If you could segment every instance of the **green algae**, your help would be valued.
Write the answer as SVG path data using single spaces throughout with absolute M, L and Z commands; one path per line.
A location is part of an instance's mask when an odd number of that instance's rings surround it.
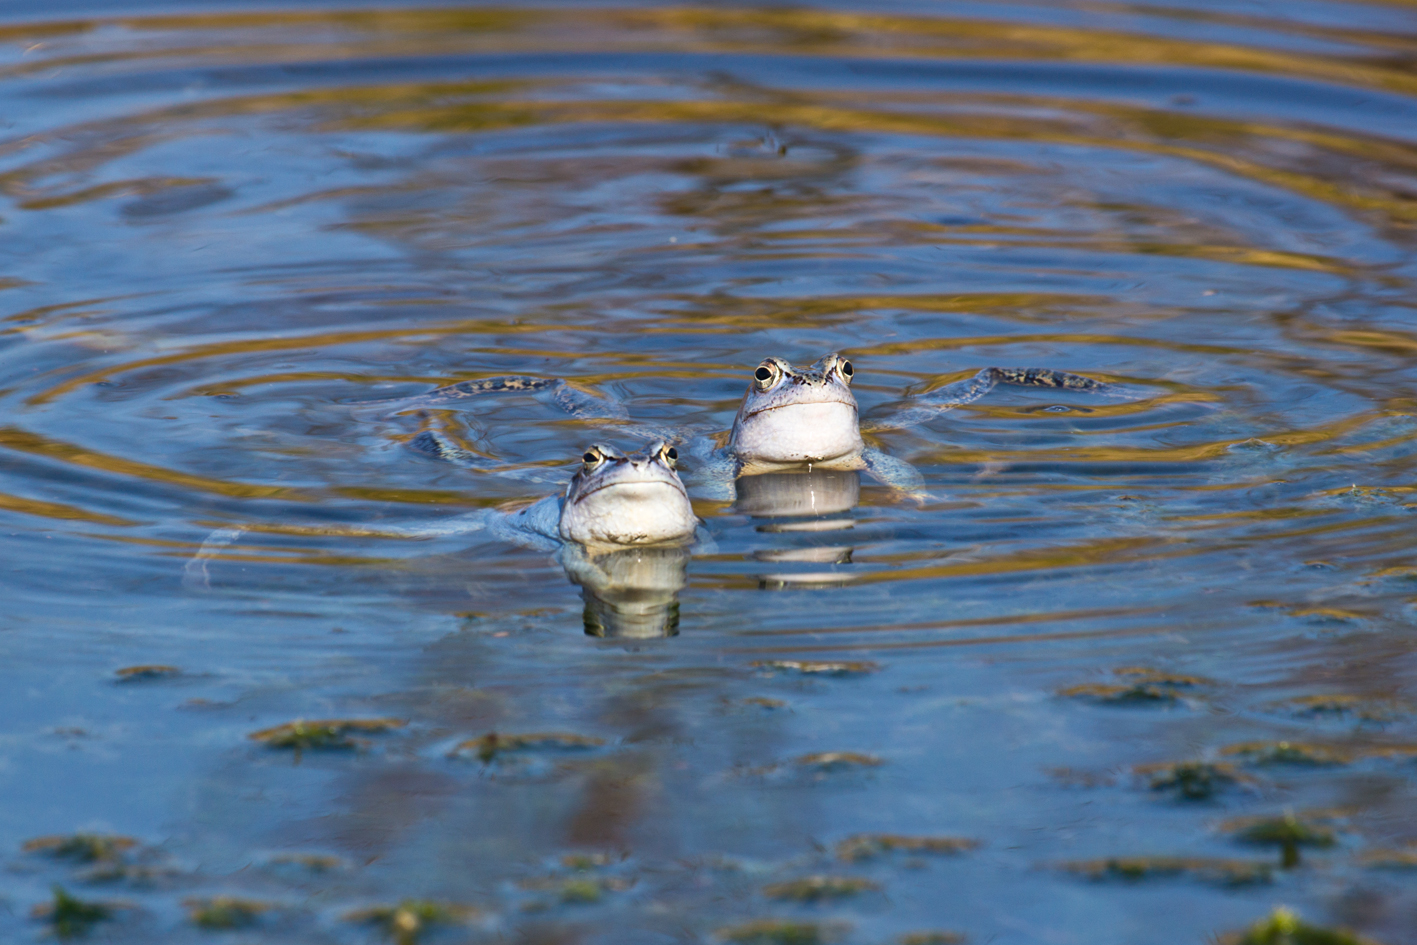
M 33 910 L 33 917 L 49 922 L 56 936 L 62 939 L 86 935 L 95 924 L 111 919 L 117 907 L 109 903 L 83 901 L 67 893 L 62 887 L 54 885 L 52 902 L 41 904 Z
M 208 898 L 184 900 L 191 921 L 199 927 L 214 930 L 224 930 L 245 928 L 254 924 L 262 914 L 272 909 L 270 903 L 228 896 L 216 896 Z
M 822 661 L 800 660 L 764 660 L 751 663 L 755 668 L 797 673 L 805 675 L 840 677 L 855 675 L 862 675 L 876 672 L 881 668 L 878 664 L 867 661 Z
M 841 771 L 856 768 L 875 767 L 884 764 L 883 760 L 875 756 L 861 753 L 828 751 L 808 754 L 798 757 L 794 762 L 799 766 L 823 772 Z
M 841 938 L 851 930 L 848 924 L 839 922 L 823 923 L 773 919 L 759 919 L 721 929 L 715 934 L 719 939 L 739 945 L 826 945 Z
M 115 835 L 88 833 L 78 833 L 70 835 L 54 835 L 37 837 L 22 843 L 22 852 L 45 854 L 56 858 L 72 860 L 83 863 L 116 862 L 128 851 L 138 846 L 138 841 L 130 837 Z
M 1151 879 L 1185 876 L 1190 876 L 1205 882 L 1226 886 L 1240 886 L 1267 883 L 1272 879 L 1271 867 L 1267 864 L 1250 861 L 1213 858 L 1158 856 L 1137 856 L 1133 857 L 1112 857 L 1081 861 L 1070 861 L 1058 864 L 1058 868 L 1096 881 L 1119 880 L 1134 882 Z
M 377 925 L 398 945 L 413 945 L 434 926 L 465 924 L 477 916 L 478 912 L 470 907 L 427 900 L 408 899 L 395 906 L 377 906 L 353 911 L 344 915 L 347 921 Z
M 273 748 L 294 750 L 298 753 L 310 750 L 345 750 L 359 747 L 360 742 L 349 737 L 351 732 L 380 733 L 404 726 L 406 721 L 389 718 L 368 719 L 335 719 L 310 721 L 298 720 L 251 733 L 248 737 L 252 740 L 259 741 Z
M 767 898 L 805 903 L 813 903 L 852 896 L 864 892 L 880 890 L 879 884 L 869 880 L 853 877 L 815 875 L 794 880 L 770 884 L 763 888 L 763 893 Z
M 913 836 L 889 834 L 858 834 L 846 838 L 836 845 L 836 855 L 844 861 L 853 862 L 892 852 L 903 852 L 913 854 L 926 854 L 947 855 L 963 853 L 975 849 L 980 845 L 979 841 L 970 838 L 941 836 Z
M 560 902 L 567 904 L 592 904 L 598 902 L 602 899 L 605 889 L 600 881 L 590 878 L 565 880 L 560 887 Z
M 556 732 L 513 734 L 490 732 L 483 736 L 461 742 L 449 754 L 450 758 L 473 752 L 483 763 L 490 763 L 500 754 L 539 750 L 581 750 L 602 747 L 605 743 L 604 739 L 572 733 Z
M 1137 765 L 1133 770 L 1136 774 L 1148 779 L 1150 789 L 1154 791 L 1175 791 L 1179 797 L 1188 800 L 1201 800 L 1208 799 L 1225 786 L 1247 783 L 1253 783 L 1253 779 L 1242 774 L 1230 764 L 1197 761 Z
M 1246 931 L 1221 937 L 1220 945 L 1378 945 L 1371 940 L 1346 930 L 1324 928 L 1306 923 L 1295 913 L 1286 907 L 1277 907 L 1270 915 L 1256 923 Z

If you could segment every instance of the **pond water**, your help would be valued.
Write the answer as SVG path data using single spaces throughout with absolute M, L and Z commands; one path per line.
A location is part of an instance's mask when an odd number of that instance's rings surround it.
M 1 938 L 26 942 L 47 933 L 30 912 L 57 884 L 82 899 L 123 905 L 89 931 L 100 942 L 796 942 L 1201 943 L 1248 926 L 1280 906 L 1390 945 L 1417 942 L 1417 494 L 1417 9 L 1404 2 L 872 3 L 431 7 L 60 3 L 7 5 L 0 23 L 0 591 Z M 864 416 L 989 365 L 1061 368 L 1124 385 L 1122 400 L 1011 387 L 873 444 L 921 470 L 929 497 L 915 504 L 855 472 L 744 481 L 737 504 L 697 498 L 705 537 L 689 551 L 624 556 L 578 586 L 556 555 L 484 532 L 405 538 L 475 509 L 552 493 L 593 441 L 633 449 L 655 425 L 726 431 L 757 362 L 771 354 L 805 364 L 832 350 L 850 355 Z M 455 381 L 508 374 L 562 379 L 625 404 L 630 421 L 575 420 L 544 396 L 499 395 L 421 413 L 368 407 Z M 270 747 L 251 734 L 298 720 L 365 719 L 343 746 Z M 431 424 L 483 455 L 491 473 L 434 461 L 405 444 Z M 188 912 L 221 895 L 269 906 L 233 934 L 199 926 Z M 89 862 L 31 840 L 79 832 L 132 837 Z M 406 899 L 444 903 L 389 916 L 357 913 Z

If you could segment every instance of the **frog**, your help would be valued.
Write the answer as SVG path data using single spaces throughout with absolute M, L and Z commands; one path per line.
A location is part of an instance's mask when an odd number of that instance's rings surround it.
M 1085 376 L 1051 369 L 985 367 L 970 377 L 909 398 L 906 405 L 885 417 L 862 424 L 851 385 L 856 373 L 851 360 L 834 351 L 802 369 L 779 357 L 766 357 L 753 372 L 723 447 L 717 447 L 717 437 L 697 435 L 693 429 L 648 431 L 672 441 L 686 441 L 686 451 L 697 460 L 692 481 L 704 498 L 733 503 L 740 477 L 792 469 L 862 470 L 897 493 L 920 503 L 926 498 L 923 477 L 912 465 L 867 444 L 862 436 L 917 426 L 955 408 L 979 400 L 1000 384 L 1084 392 L 1112 397 L 1125 396 L 1118 386 Z M 586 392 L 561 379 L 507 376 L 448 385 L 409 400 L 412 406 L 456 404 L 474 396 L 497 392 L 551 392 L 558 405 L 572 416 L 591 423 L 628 421 L 628 414 L 618 402 Z M 440 431 L 426 428 L 410 441 L 411 447 L 439 458 L 471 467 L 487 467 L 487 462 Z
M 677 471 L 678 449 L 660 440 L 642 451 L 626 453 L 602 442 L 588 447 L 580 457 L 582 463 L 562 493 L 550 495 L 518 510 L 483 509 L 435 523 L 404 526 L 321 526 L 303 530 L 289 526 L 286 531 L 326 535 L 427 539 L 453 537 L 484 530 L 502 540 L 544 550 L 564 550 L 568 576 L 579 585 L 595 584 L 596 560 L 619 550 L 652 547 L 686 548 L 695 542 L 701 523 L 691 505 L 686 488 Z M 207 586 L 209 581 L 207 562 L 247 531 L 243 526 L 229 526 L 212 532 L 185 568 L 185 584 Z

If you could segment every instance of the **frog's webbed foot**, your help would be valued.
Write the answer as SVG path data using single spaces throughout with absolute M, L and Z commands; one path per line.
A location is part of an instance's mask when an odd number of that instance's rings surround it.
M 872 448 L 867 448 L 862 451 L 862 460 L 866 469 L 873 478 L 892 489 L 902 497 L 918 505 L 923 504 L 928 497 L 923 476 L 916 468 L 909 463 Z
M 887 418 L 861 425 L 863 432 L 908 428 L 928 421 L 950 410 L 979 400 L 1000 384 L 1089 392 L 1113 398 L 1126 396 L 1122 389 L 1114 385 L 1076 374 L 1048 369 L 1028 369 L 987 367 L 970 378 L 952 383 L 914 399 L 914 403 Z

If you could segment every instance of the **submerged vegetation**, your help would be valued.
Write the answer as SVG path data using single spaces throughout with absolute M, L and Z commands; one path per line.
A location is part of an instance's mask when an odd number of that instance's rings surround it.
M 313 721 L 299 720 L 251 733 L 248 737 L 273 748 L 293 750 L 298 753 L 311 750 L 346 750 L 360 747 L 361 741 L 350 737 L 350 733 L 382 733 L 407 725 L 404 720 L 388 718 L 368 719 L 338 719 Z
M 238 929 L 253 925 L 262 914 L 272 909 L 271 904 L 259 901 L 228 896 L 216 896 L 208 898 L 185 900 L 191 922 L 200 927 L 210 929 Z
M 84 935 L 97 923 L 111 919 L 118 906 L 110 903 L 92 902 L 81 900 L 69 894 L 57 884 L 53 889 L 53 898 L 51 902 L 38 905 L 33 912 L 34 917 L 49 923 L 58 938 L 69 938 Z
M 397 945 L 414 945 L 432 928 L 442 925 L 464 925 L 478 916 L 477 910 L 467 906 L 424 900 L 409 899 L 393 906 L 375 906 L 346 913 L 346 921 L 376 925 Z
M 879 891 L 880 885 L 870 880 L 853 877 L 815 875 L 794 880 L 770 884 L 762 889 L 767 898 L 809 903 L 852 896 L 865 891 Z
M 1236 819 L 1221 825 L 1223 830 L 1232 834 L 1239 841 L 1250 844 L 1279 846 L 1281 853 L 1281 865 L 1287 869 L 1300 865 L 1300 846 L 1307 846 L 1323 848 L 1334 846 L 1338 841 L 1334 830 L 1309 820 L 1302 820 L 1287 811 L 1282 817 L 1257 817 Z
M 720 940 L 738 945 L 827 945 L 844 937 L 850 930 L 850 926 L 841 922 L 812 922 L 775 919 L 760 919 L 721 929 L 715 934 Z
M 1136 704 L 1176 702 L 1181 697 L 1180 691 L 1206 685 L 1210 682 L 1200 677 L 1168 673 L 1145 667 L 1124 667 L 1113 670 L 1113 675 L 1123 678 L 1121 683 L 1094 683 L 1080 684 L 1058 690 L 1057 694 L 1064 697 L 1085 699 L 1108 704 Z
M 514 734 L 490 732 L 483 736 L 461 742 L 450 753 L 450 757 L 473 753 L 484 763 L 490 763 L 500 755 L 525 751 L 546 750 L 572 750 L 597 748 L 605 745 L 605 740 L 597 737 L 561 732 Z
M 1259 921 L 1245 931 L 1221 937 L 1219 945 L 1379 945 L 1371 940 L 1345 930 L 1324 928 L 1304 922 L 1296 913 L 1286 907 L 1278 907 L 1267 917 Z
M 1208 799 L 1224 786 L 1253 783 L 1253 779 L 1242 774 L 1229 764 L 1198 761 L 1163 763 L 1138 766 L 1133 769 L 1136 774 L 1148 780 L 1150 789 L 1154 791 L 1174 791 L 1180 797 L 1187 800 L 1199 800 Z
M 836 855 L 849 863 L 893 852 L 945 855 L 963 853 L 980 847 L 979 841 L 970 838 L 941 836 L 913 836 L 890 834 L 858 834 L 846 838 L 836 845 Z
M 822 661 L 800 660 L 765 660 L 752 662 L 753 667 L 783 672 L 793 672 L 805 675 L 836 676 L 862 675 L 877 672 L 880 668 L 878 664 L 867 661 Z
M 1202 881 L 1227 886 L 1239 886 L 1270 882 L 1272 878 L 1271 868 L 1268 864 L 1242 860 L 1160 856 L 1138 856 L 1134 857 L 1113 857 L 1082 861 L 1070 861 L 1059 864 L 1060 869 L 1096 880 L 1115 879 L 1133 881 L 1181 876 L 1190 876 Z
M 25 842 L 21 847 L 24 852 L 45 854 L 56 858 L 73 860 L 82 863 L 117 862 L 126 852 L 138 847 L 138 841 L 130 837 L 117 835 L 86 833 L 77 833 L 72 835 L 53 835 L 38 837 Z

